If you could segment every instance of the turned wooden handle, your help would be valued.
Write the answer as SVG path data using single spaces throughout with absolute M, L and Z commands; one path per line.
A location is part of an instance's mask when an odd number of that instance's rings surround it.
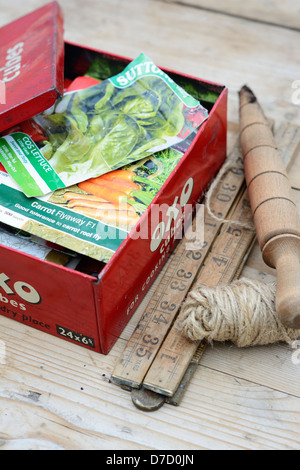
M 267 120 L 254 94 L 248 87 L 244 86 L 240 91 L 240 140 L 244 161 L 246 182 L 258 240 L 264 260 L 268 266 L 276 269 L 277 279 L 276 305 L 279 318 L 287 327 L 300 328 L 300 222 L 297 207 L 293 200 L 289 180 L 279 152 L 276 147 L 273 135 Z

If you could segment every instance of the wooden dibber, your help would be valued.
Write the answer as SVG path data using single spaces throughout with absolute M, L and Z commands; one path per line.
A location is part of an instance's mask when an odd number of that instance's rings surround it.
M 244 162 L 246 180 L 251 207 L 258 240 L 264 261 L 269 266 L 276 269 L 277 279 L 276 302 L 276 309 L 280 320 L 287 327 L 300 329 L 300 222 L 297 208 L 292 198 L 290 183 L 280 154 L 276 147 L 272 132 L 254 93 L 245 85 L 239 92 L 240 104 L 240 139 Z

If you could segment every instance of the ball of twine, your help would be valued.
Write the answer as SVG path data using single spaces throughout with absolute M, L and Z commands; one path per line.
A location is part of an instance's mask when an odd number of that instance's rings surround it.
M 275 301 L 276 283 L 263 283 L 246 279 L 241 279 L 224 286 L 213 287 L 203 287 L 197 290 L 190 291 L 181 309 L 181 320 L 179 324 L 179 328 L 183 334 L 192 340 L 205 340 L 209 343 L 216 341 L 230 341 L 238 347 L 243 347 L 272 344 L 278 342 L 285 342 L 290 344 L 300 336 L 300 331 L 287 328 L 280 322 L 276 314 Z

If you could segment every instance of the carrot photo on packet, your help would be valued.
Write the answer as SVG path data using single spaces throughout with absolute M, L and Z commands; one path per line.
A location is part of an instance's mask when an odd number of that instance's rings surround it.
M 66 192 L 63 197 L 67 200 L 67 206 L 77 211 L 110 224 L 122 225 L 128 227 L 133 227 L 140 217 L 133 206 L 127 203 L 127 199 L 132 195 L 134 191 L 140 190 L 140 186 L 132 181 L 132 176 L 134 173 L 127 170 L 117 170 L 99 177 L 88 180 L 78 184 L 78 187 L 88 194 L 82 194 Z

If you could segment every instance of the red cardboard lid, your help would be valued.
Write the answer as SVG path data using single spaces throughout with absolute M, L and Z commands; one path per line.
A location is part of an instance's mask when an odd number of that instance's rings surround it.
M 45 110 L 53 105 L 58 96 L 63 93 L 64 54 L 63 25 L 62 12 L 57 2 L 52 2 L 29 14 L 7 25 L 0 29 L 0 133 L 9 128 Z

